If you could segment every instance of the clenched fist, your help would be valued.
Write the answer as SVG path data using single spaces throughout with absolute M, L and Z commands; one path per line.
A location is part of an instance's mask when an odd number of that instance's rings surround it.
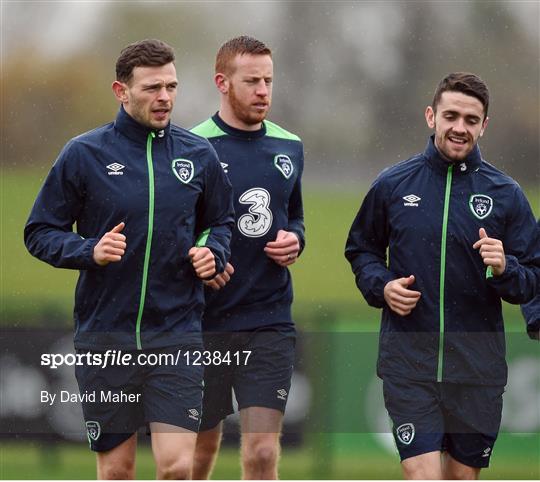
M 93 254 L 93 258 L 96 263 L 101 266 L 105 266 L 111 262 L 119 262 L 124 254 L 127 246 L 126 243 L 126 236 L 121 233 L 125 226 L 125 222 L 121 222 L 103 236 L 94 247 Z
M 295 233 L 283 230 L 279 230 L 276 237 L 276 240 L 267 243 L 264 249 L 266 255 L 279 265 L 283 267 L 290 265 L 296 262 L 300 249 L 300 245 L 298 237 Z
M 192 247 L 188 253 L 191 259 L 192 264 L 195 271 L 198 277 L 202 279 L 211 277 L 216 273 L 215 265 L 216 267 L 214 255 L 210 249 L 206 247 Z
M 499 276 L 504 273 L 506 265 L 506 261 L 504 249 L 502 241 L 497 239 L 488 237 L 486 230 L 483 228 L 479 228 L 479 240 L 474 243 L 473 248 L 478 249 L 485 265 L 490 266 L 494 275 Z
M 420 292 L 408 289 L 408 287 L 414 283 L 415 278 L 412 274 L 409 277 L 396 279 L 387 283 L 384 288 L 384 298 L 390 309 L 401 316 L 405 316 L 411 313 L 421 296 Z
M 227 263 L 224 272 L 215 276 L 212 280 L 204 281 L 203 282 L 205 285 L 215 290 L 218 290 L 225 286 L 230 280 L 231 275 L 234 273 L 234 267 L 229 263 Z

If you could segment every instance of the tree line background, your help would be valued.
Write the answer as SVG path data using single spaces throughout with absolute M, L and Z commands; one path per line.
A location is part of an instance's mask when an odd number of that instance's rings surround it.
M 158 37 L 176 48 L 180 91 L 173 121 L 190 128 L 217 110 L 218 96 L 212 81 L 214 57 L 220 45 L 233 36 L 248 34 L 265 41 L 274 51 L 275 74 L 274 101 L 270 118 L 302 137 L 306 148 L 306 182 L 337 190 L 358 182 L 369 183 L 382 168 L 423 149 L 428 132 L 423 119 L 424 108 L 431 100 L 436 84 L 449 71 L 464 70 L 478 73 L 490 86 L 492 101 L 490 109 L 491 123 L 481 143 L 485 158 L 525 184 L 538 183 L 540 174 L 539 152 L 539 3 L 514 1 L 288 2 L 2 2 L 2 167 L 8 169 L 30 169 L 45 173 L 68 138 L 112 120 L 117 108 L 109 86 L 114 79 L 114 63 L 122 47 L 141 38 Z

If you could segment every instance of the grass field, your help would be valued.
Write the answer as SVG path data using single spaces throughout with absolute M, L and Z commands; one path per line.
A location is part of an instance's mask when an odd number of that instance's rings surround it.
M 280 467 L 280 478 L 288 479 L 401 479 L 401 472 L 397 455 L 386 452 L 376 445 L 370 435 L 361 434 L 348 437 L 356 439 L 347 449 L 328 451 L 328 445 L 323 445 L 319 448 L 287 448 L 283 450 Z M 64 444 L 46 445 L 23 443 L 0 444 L 0 479 L 95 479 L 95 458 L 85 445 Z M 534 450 L 525 454 L 515 446 L 515 436 L 503 434 L 499 438 L 490 468 L 482 472 L 482 479 L 527 479 L 534 480 L 540 478 L 540 457 L 534 457 Z M 239 479 L 240 473 L 237 448 L 227 447 L 222 450 L 213 475 L 213 479 Z M 145 444 L 139 447 L 137 455 L 137 479 L 151 479 L 156 476 L 150 448 Z M 538 456 L 540 440 L 537 435 L 536 440 L 530 438 L 525 442 L 535 445 Z
M 336 316 L 352 320 L 363 320 L 364 326 L 354 325 L 347 329 L 372 330 L 377 328 L 379 314 L 377 310 L 368 309 L 356 287 L 350 268 L 343 255 L 344 246 L 348 231 L 362 199 L 366 185 L 356 192 L 344 190 L 322 190 L 306 187 L 304 197 L 307 246 L 300 262 L 292 267 L 295 291 L 295 310 L 301 320 L 315 319 L 317 323 L 310 323 L 310 329 L 329 329 Z M 23 243 L 23 227 L 46 171 L 36 172 L 27 171 L 15 172 L 4 172 L 1 181 L 1 235 L 0 310 L 4 324 L 7 319 L 23 323 L 28 319 L 38 320 L 46 318 L 49 323 L 55 323 L 55 317 L 65 324 L 71 317 L 74 289 L 77 273 L 73 271 L 55 269 L 28 255 Z M 540 201 L 537 188 L 528 191 L 537 216 L 540 215 Z M 505 306 L 507 320 L 521 319 L 516 307 Z
M 308 244 L 300 262 L 292 268 L 295 288 L 295 316 L 304 331 L 378 332 L 379 311 L 368 307 L 357 291 L 350 268 L 343 256 L 344 243 L 350 226 L 364 193 L 365 186 L 357 192 L 320 190 L 306 186 L 304 202 Z M 53 268 L 33 258 L 26 252 L 22 238 L 24 224 L 45 172 L 4 172 L 1 180 L 0 309 L 3 327 L 31 324 L 38 326 L 70 325 L 74 289 L 77 273 Z M 307 434 L 303 448 L 284 449 L 280 477 L 292 479 L 387 479 L 400 478 L 401 474 L 396 456 L 379 445 L 370 434 L 327 435 Z M 94 458 L 85 445 L 49 443 L 45 445 L 4 439 L 0 444 L 0 479 L 86 479 L 95 477 Z M 515 435 L 503 432 L 498 441 L 490 470 L 484 472 L 483 478 L 504 479 L 540 479 L 540 434 Z M 335 370 L 352 373 L 361 370 L 373 372 L 375 343 L 369 350 L 358 350 L 328 360 Z M 240 475 L 237 451 L 227 447 L 220 456 L 214 478 L 235 479 Z M 147 479 L 155 477 L 150 448 L 144 443 L 138 455 L 138 477 Z M 524 337 L 523 321 L 517 307 L 504 304 L 507 331 L 520 333 Z M 538 189 L 529 191 L 536 216 L 540 215 Z M 345 416 L 361 410 L 354 398 L 345 409 Z M 350 378 L 340 382 L 339 390 L 355 393 L 358 387 L 343 387 L 347 383 L 351 385 Z M 538 405 L 538 392 L 535 397 L 530 402 Z M 369 356 L 370 360 L 360 359 Z

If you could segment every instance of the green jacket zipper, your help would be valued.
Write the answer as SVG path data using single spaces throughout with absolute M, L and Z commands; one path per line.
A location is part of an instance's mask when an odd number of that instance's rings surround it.
M 149 193 L 148 224 L 148 229 L 147 238 L 144 261 L 142 282 L 141 287 L 141 291 L 138 314 L 136 322 L 136 343 L 138 351 L 142 349 L 141 336 L 141 325 L 145 302 L 150 258 L 154 218 L 154 176 L 152 154 L 152 141 L 155 136 L 155 132 L 149 132 L 147 139 L 147 146 L 146 153 L 148 173 Z
M 442 382 L 443 374 L 444 348 L 445 318 L 444 317 L 445 301 L 444 297 L 445 293 L 445 277 L 446 255 L 447 231 L 449 205 L 451 190 L 453 169 L 453 165 L 449 165 L 447 173 L 444 205 L 441 244 L 440 276 L 439 289 L 439 344 L 438 357 L 437 378 L 437 382 Z

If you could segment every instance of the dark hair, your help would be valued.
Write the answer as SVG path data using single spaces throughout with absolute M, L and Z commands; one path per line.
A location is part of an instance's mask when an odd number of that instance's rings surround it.
M 432 104 L 434 112 L 440 100 L 443 92 L 450 91 L 460 92 L 469 96 L 475 97 L 482 103 L 484 110 L 484 119 L 487 117 L 489 104 L 489 91 L 487 85 L 481 78 L 474 74 L 465 72 L 453 72 L 442 79 L 436 89 Z
M 161 66 L 175 61 L 174 51 L 171 46 L 157 39 L 147 39 L 136 42 L 129 45 L 123 49 L 116 63 L 116 80 L 123 82 L 128 82 L 132 78 L 133 68 L 141 66 Z
M 230 40 L 223 44 L 217 53 L 215 67 L 215 72 L 218 73 L 218 72 L 232 74 L 232 62 L 237 55 L 243 55 L 247 54 L 254 55 L 267 55 L 272 56 L 271 50 L 262 42 L 252 37 L 246 36 L 240 36 Z

